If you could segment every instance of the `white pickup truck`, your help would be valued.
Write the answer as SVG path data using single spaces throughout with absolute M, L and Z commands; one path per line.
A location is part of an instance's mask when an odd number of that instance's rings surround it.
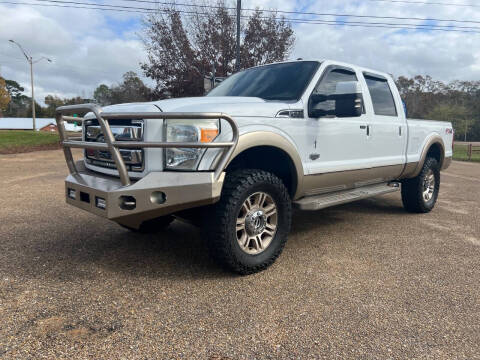
M 91 103 L 57 108 L 57 121 L 70 174 L 66 180 L 66 200 L 70 204 L 112 220 L 129 229 L 144 232 L 162 230 L 176 218 L 193 220 L 202 225 L 208 247 L 215 259 L 232 271 L 245 274 L 263 270 L 275 261 L 284 247 L 290 228 L 293 207 L 303 210 L 314 210 L 400 190 L 406 211 L 421 213 L 429 212 L 434 207 L 439 191 L 441 170 L 449 166 L 452 155 L 453 131 L 451 123 L 407 119 L 399 93 L 390 75 L 353 65 L 332 61 L 301 61 L 271 64 L 252 68 L 233 74 L 204 97 L 170 99 L 147 103 L 113 105 L 102 109 Z M 68 139 L 64 129 L 64 122 L 83 121 L 82 138 Z M 84 159 L 74 162 L 71 147 L 84 148 Z M 83 118 L 70 116 L 81 111 L 88 112 Z

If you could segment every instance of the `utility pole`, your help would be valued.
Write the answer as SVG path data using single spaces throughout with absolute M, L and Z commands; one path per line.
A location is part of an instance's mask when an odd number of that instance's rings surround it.
M 30 65 L 31 84 L 32 112 L 32 123 L 33 131 L 37 130 L 36 129 L 36 113 L 34 95 L 34 88 L 33 69 L 33 61 L 31 57 L 29 58 L 31 59 L 27 59 Z
M 240 69 L 240 22 L 241 4 L 241 0 L 237 0 L 237 10 L 236 17 L 237 21 L 236 26 L 237 33 L 236 34 L 236 57 L 235 70 L 238 72 Z
M 44 57 L 42 57 L 34 61 L 33 57 L 27 54 L 21 45 L 13 40 L 8 40 L 13 44 L 17 45 L 22 52 L 30 66 L 31 83 L 31 87 L 32 113 L 32 127 L 35 132 L 36 128 L 36 116 L 35 109 L 34 88 L 33 66 L 33 64 L 38 62 L 44 59 L 48 61 L 48 62 L 52 62 L 52 60 L 48 58 Z
M 211 89 L 213 89 L 215 87 L 216 83 L 216 73 L 215 62 L 213 62 L 212 65 L 212 70 L 211 85 Z

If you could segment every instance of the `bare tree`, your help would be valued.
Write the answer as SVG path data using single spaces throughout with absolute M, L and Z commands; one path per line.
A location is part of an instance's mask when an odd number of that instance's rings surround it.
M 192 9 L 186 16 L 180 9 L 173 7 L 145 18 L 143 41 L 148 54 L 148 62 L 140 64 L 145 74 L 156 81 L 156 94 L 160 97 L 198 96 L 204 93 L 203 81 L 205 75 L 228 76 L 234 72 L 235 62 L 235 20 L 233 9 L 226 6 L 224 2 L 219 2 L 213 7 L 204 7 L 192 13 Z M 242 25 L 241 50 L 241 67 L 245 68 L 270 62 L 285 60 L 294 45 L 294 33 L 289 23 L 275 13 L 265 15 L 260 9 L 242 16 L 245 20 Z

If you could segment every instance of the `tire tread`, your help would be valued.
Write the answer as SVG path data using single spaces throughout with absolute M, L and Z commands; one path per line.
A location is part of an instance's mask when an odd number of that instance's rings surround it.
M 291 214 L 292 210 L 290 197 L 286 188 L 281 180 L 273 174 L 262 170 L 252 169 L 239 169 L 227 175 L 222 191 L 221 199 L 215 204 L 209 217 L 212 221 L 207 221 L 205 228 L 206 232 L 205 237 L 207 239 L 210 251 L 215 260 L 224 267 L 237 273 L 244 275 L 250 274 L 264 270 L 272 264 L 278 257 L 281 253 L 285 245 L 290 227 L 290 220 L 287 225 L 285 229 L 281 230 L 286 234 L 281 234 L 277 233 L 275 236 L 281 236 L 281 241 L 273 254 L 265 261 L 255 266 L 247 266 L 238 260 L 233 251 L 229 237 L 229 231 L 228 227 L 229 215 L 236 210 L 239 202 L 242 201 L 241 195 L 252 186 L 258 183 L 267 183 L 274 186 L 279 192 L 283 200 L 286 204 L 287 217 L 291 220 Z
M 431 211 L 435 204 L 438 193 L 439 181 L 440 177 L 438 174 L 438 181 L 436 182 L 435 199 L 431 207 L 427 206 L 423 200 L 422 195 L 422 181 L 429 169 L 433 169 L 434 173 L 439 172 L 437 159 L 430 157 L 428 157 L 425 162 L 419 175 L 414 178 L 404 180 L 401 188 L 402 202 L 406 211 L 413 213 L 426 213 Z

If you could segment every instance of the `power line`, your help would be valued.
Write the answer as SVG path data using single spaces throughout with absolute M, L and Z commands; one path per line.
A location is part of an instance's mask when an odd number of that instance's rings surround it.
M 299 24 L 307 24 L 356 27 L 377 28 L 417 30 L 453 32 L 471 33 L 478 34 L 480 31 L 473 31 L 480 28 L 476 27 L 449 26 L 443 25 L 415 24 L 388 23 L 370 22 L 351 22 L 339 20 L 305 19 L 283 18 L 274 18 L 274 20 Z M 158 13 L 166 13 L 169 9 L 160 9 L 133 7 L 123 6 L 117 5 L 99 4 L 54 0 L 33 0 L 36 1 L 45 1 L 61 3 L 75 4 L 77 5 L 41 4 L 21 2 L 16 2 L 0 0 L 0 3 L 35 6 L 56 7 L 83 9 L 106 11 L 114 11 L 149 14 Z M 192 11 L 187 11 L 175 10 L 181 13 L 199 16 L 205 16 L 209 13 L 200 13 Z M 248 18 L 248 16 L 242 16 L 242 18 Z M 76 6 L 78 5 L 88 5 L 86 6 Z
M 291 14 L 308 15 L 325 16 L 342 17 L 365 18 L 386 19 L 405 20 L 428 21 L 451 22 L 480 23 L 480 21 L 465 20 L 449 19 L 429 18 L 407 17 L 384 16 L 366 15 L 345 14 L 331 13 L 320 13 L 314 12 L 296 11 L 274 10 L 266 9 L 242 8 L 243 11 L 254 11 L 259 10 L 263 12 L 270 12 L 282 14 Z M 203 8 L 215 8 L 213 9 L 223 8 L 222 6 L 204 5 L 183 3 L 171 2 L 158 2 L 150 0 L 120 0 L 123 1 L 152 3 L 156 4 L 174 6 L 196 7 Z M 225 9 L 234 10 L 236 9 L 232 7 L 230 7 Z
M 403 24 L 385 23 L 381 23 L 357 22 L 335 21 L 319 20 L 317 23 L 317 20 L 308 21 L 308 22 L 291 19 L 286 21 L 291 23 L 310 24 L 314 24 L 338 26 L 371 27 L 397 29 L 427 30 L 432 31 L 460 32 L 467 33 L 480 33 L 480 31 L 466 30 L 462 30 L 463 27 L 459 27 L 451 28 L 447 26 L 443 27 L 431 27 L 430 25 L 414 24 Z M 470 29 L 480 29 L 480 28 L 476 27 L 471 28 L 469 27 L 464 27 Z
M 282 11 L 278 10 L 277 13 L 294 14 L 311 15 L 324 16 L 345 17 L 362 18 L 385 19 L 405 20 L 426 21 L 450 22 L 465 23 L 480 23 L 480 21 L 466 20 L 449 19 L 429 18 L 407 17 L 384 16 L 366 15 L 343 14 L 329 13 L 304 12 L 292 11 Z M 256 9 L 243 9 L 246 10 L 250 10 L 254 11 Z M 274 13 L 276 11 L 270 10 Z M 262 10 L 265 11 L 270 11 L 268 10 Z
M 396 3 L 401 3 L 419 5 L 433 5 L 444 6 L 465 7 L 480 7 L 480 5 L 470 4 L 447 3 L 441 2 L 435 2 L 419 1 L 399 0 L 368 0 L 371 1 L 381 2 Z
M 152 11 L 144 11 L 124 10 L 112 8 L 91 7 L 85 6 L 62 5 L 54 4 L 38 4 L 22 2 L 18 2 L 6 1 L 0 0 L 0 3 L 19 5 L 39 6 L 48 7 L 74 8 L 79 9 L 90 9 L 92 10 L 111 11 L 127 12 L 134 13 L 152 13 Z
M 342 17 L 363 18 L 381 19 L 402 20 L 427 21 L 449 22 L 468 23 L 480 23 L 480 21 L 468 20 L 448 19 L 430 18 L 408 17 L 383 16 L 367 15 L 344 14 L 332 13 L 320 13 L 314 12 L 294 11 L 276 10 L 264 9 L 242 8 L 242 11 L 257 11 L 284 14 L 311 15 L 322 16 Z M 166 2 L 150 0 L 121 0 L 119 1 L 147 3 L 158 5 L 191 7 L 198 8 L 220 9 L 224 8 L 223 6 L 208 5 L 194 4 L 188 3 Z M 370 0 L 373 1 L 410 1 L 408 0 Z M 226 8 L 224 9 L 236 11 L 236 7 L 224 7 Z M 50 1 L 48 0 L 34 0 L 37 1 Z M 101 4 L 96 4 L 94 5 L 98 6 Z M 118 5 L 110 5 L 114 7 Z
M 131 6 L 117 5 L 103 4 L 88 2 L 82 2 L 63 0 L 32 0 L 35 1 L 41 2 L 56 3 L 65 4 L 86 5 L 91 5 L 97 7 L 117 8 L 128 9 L 142 10 L 155 11 L 159 9 L 151 8 L 135 7 Z
M 452 30 L 461 29 L 480 30 L 480 27 L 464 26 L 460 26 L 424 24 L 389 23 L 381 22 L 368 22 L 352 21 L 334 20 L 312 19 L 288 18 L 274 18 L 277 20 L 298 23 L 329 23 L 341 25 L 351 24 L 360 25 L 364 24 L 369 25 L 405 26 L 418 28 L 433 29 L 445 29 Z M 169 10 L 167 9 L 160 9 L 126 6 L 120 5 L 100 4 L 88 2 L 82 2 L 63 0 L 34 0 L 34 1 L 66 4 L 85 5 L 97 7 L 116 8 L 135 10 L 135 11 L 140 10 L 147 12 L 164 12 Z M 208 13 L 202 13 L 193 11 L 177 10 L 180 13 L 196 15 L 208 15 Z M 244 18 L 248 18 L 248 16 L 241 16 Z M 267 19 L 264 16 L 263 19 Z
M 349 21 L 341 20 L 333 20 L 311 19 L 284 18 L 278 18 L 277 20 L 285 19 L 285 21 L 293 22 L 310 23 L 314 23 L 317 21 L 327 22 L 329 23 L 342 25 L 343 24 L 354 24 L 361 25 L 359 24 L 380 25 L 403 26 L 408 26 L 416 28 L 420 27 L 424 27 L 427 29 L 433 28 L 434 29 L 442 29 L 442 28 L 450 30 L 459 29 L 469 29 L 480 30 L 480 27 L 476 26 L 470 26 L 446 25 L 424 24 L 400 23 L 376 22 Z

